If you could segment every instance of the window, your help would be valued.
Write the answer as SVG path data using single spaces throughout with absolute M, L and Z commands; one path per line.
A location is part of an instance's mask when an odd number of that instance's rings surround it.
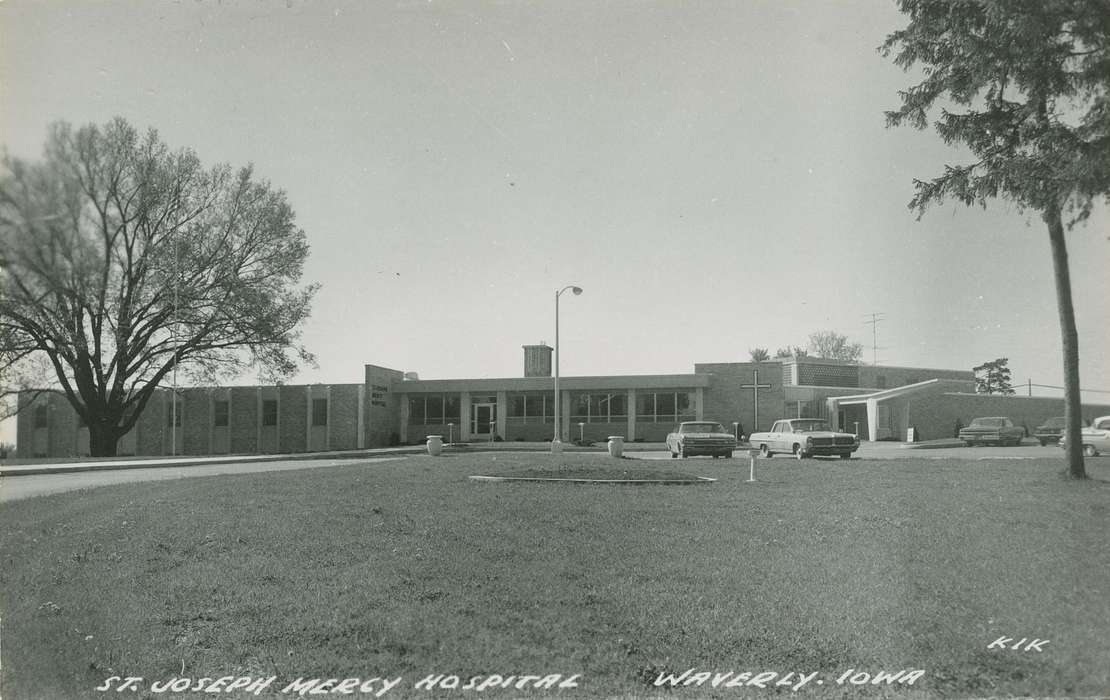
M 646 422 L 676 422 L 686 420 L 693 420 L 695 416 L 693 396 L 690 392 L 637 392 L 637 409 L 636 420 Z
M 181 427 L 182 423 L 183 409 L 183 402 L 179 399 L 175 401 L 166 402 L 166 427 Z
M 459 395 L 427 394 L 409 396 L 409 424 L 414 425 L 435 425 L 451 423 L 459 424 L 461 415 Z
M 605 393 L 573 394 L 571 398 L 572 413 L 571 418 L 574 422 L 602 423 L 622 421 L 627 419 L 627 398 L 625 393 Z
M 328 422 L 328 400 L 325 398 L 312 399 L 312 426 L 326 426 Z
M 508 417 L 515 423 L 535 423 L 552 422 L 554 413 L 554 400 L 552 392 L 511 394 L 508 397 Z
M 41 405 L 34 408 L 34 428 L 44 428 L 48 427 L 49 419 L 48 407 L 45 405 Z
M 525 415 L 525 397 L 522 395 L 514 395 L 509 398 L 509 409 L 508 416 L 514 418 L 523 418 Z
M 227 427 L 229 424 L 229 401 L 225 400 L 216 400 L 213 404 L 213 427 Z
M 278 401 L 275 399 L 267 399 L 262 401 L 262 426 L 276 426 L 278 421 Z
M 444 421 L 459 424 L 461 416 L 460 400 L 458 396 L 453 395 L 444 397 Z
M 430 424 L 438 424 L 443 423 L 443 395 L 426 396 L 426 422 Z
M 676 402 L 674 393 L 656 394 L 656 405 L 657 419 L 672 420 L 676 413 Z

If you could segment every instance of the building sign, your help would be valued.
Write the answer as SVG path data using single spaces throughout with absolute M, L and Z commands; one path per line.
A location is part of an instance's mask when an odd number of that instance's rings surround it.
M 384 400 L 389 391 L 388 386 L 378 385 L 371 385 L 371 406 L 387 407 L 387 403 Z

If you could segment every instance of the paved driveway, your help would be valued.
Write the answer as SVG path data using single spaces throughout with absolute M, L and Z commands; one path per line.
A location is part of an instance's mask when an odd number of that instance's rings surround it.
M 1057 446 L 1024 445 L 1015 447 L 997 447 L 991 446 L 979 447 L 903 448 L 900 443 L 863 443 L 858 451 L 853 454 L 853 459 L 877 459 L 881 460 L 902 459 L 1034 459 L 1056 458 L 1063 461 L 1063 451 Z M 670 454 L 666 451 L 647 451 L 630 454 L 626 456 L 644 459 L 670 459 Z M 738 449 L 734 454 L 734 458 L 748 459 L 747 449 Z M 772 459 L 793 459 L 790 455 L 778 454 Z M 1102 460 L 1108 457 L 1101 456 L 1093 459 Z

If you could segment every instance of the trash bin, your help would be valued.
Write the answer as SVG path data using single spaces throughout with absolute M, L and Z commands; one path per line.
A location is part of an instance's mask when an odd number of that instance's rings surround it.
M 624 436 L 608 436 L 608 452 L 611 457 L 622 457 L 623 453 L 623 444 Z
M 443 446 L 442 440 L 442 436 L 438 435 L 429 435 L 427 438 L 427 450 L 429 455 L 433 456 L 437 456 L 441 454 Z

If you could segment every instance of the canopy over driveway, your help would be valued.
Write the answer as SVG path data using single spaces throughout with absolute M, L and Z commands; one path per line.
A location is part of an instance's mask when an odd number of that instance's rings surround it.
M 852 413 L 859 415 L 866 410 L 866 432 L 860 432 L 859 439 L 873 441 L 887 439 L 905 440 L 908 428 L 912 425 L 911 406 L 917 412 L 930 410 L 936 400 L 946 393 L 968 388 L 969 382 L 961 380 L 933 379 L 921 382 L 865 394 L 831 397 L 827 399 L 828 413 L 834 429 L 847 430 L 852 426 L 840 424 L 842 417 Z M 856 407 L 856 411 L 851 411 L 850 407 Z

